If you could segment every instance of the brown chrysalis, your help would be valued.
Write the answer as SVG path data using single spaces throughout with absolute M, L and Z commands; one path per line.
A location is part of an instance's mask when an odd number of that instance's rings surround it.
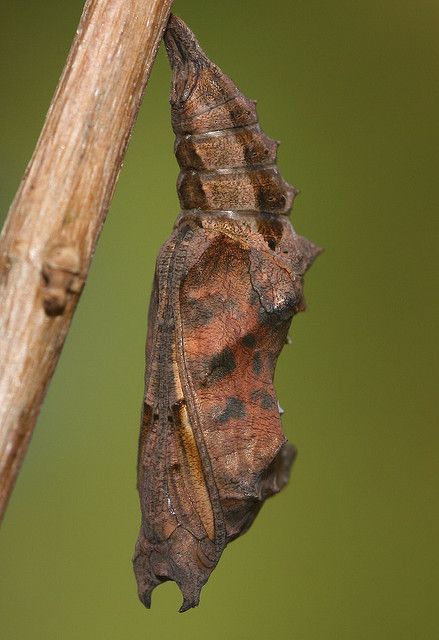
M 191 31 L 178 17 L 171 16 L 165 34 L 165 44 L 173 71 L 171 102 L 176 156 L 181 169 L 178 181 L 178 191 L 182 209 L 172 234 L 159 253 L 149 315 L 145 390 L 138 460 L 138 487 L 143 518 L 133 562 L 141 601 L 149 608 L 154 587 L 169 579 L 178 583 L 184 598 L 180 612 L 198 605 L 200 592 L 227 544 L 249 528 L 265 499 L 286 485 L 295 451 L 283 435 L 273 379 L 276 360 L 286 340 L 293 315 L 303 309 L 303 275 L 320 250 L 315 245 L 295 233 L 287 216 L 296 191 L 282 179 L 276 165 L 277 143 L 265 135 L 259 127 L 254 103 L 243 96 L 231 80 L 205 56 Z

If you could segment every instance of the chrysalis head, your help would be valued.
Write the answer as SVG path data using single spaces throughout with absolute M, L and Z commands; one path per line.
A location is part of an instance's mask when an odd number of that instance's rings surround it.
M 285 214 L 290 211 L 296 190 L 283 180 L 276 166 L 277 143 L 261 131 L 258 123 L 255 102 L 245 97 L 228 76 L 206 57 L 192 33 L 182 20 L 172 15 L 165 33 L 165 44 L 173 71 L 172 91 L 170 97 L 173 129 L 176 134 L 176 156 L 182 170 L 177 184 L 181 205 L 184 210 L 195 209 L 205 211 L 225 210 Z

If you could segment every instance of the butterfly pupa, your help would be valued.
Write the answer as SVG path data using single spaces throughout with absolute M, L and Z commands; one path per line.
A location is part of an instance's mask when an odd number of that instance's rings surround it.
M 266 498 L 280 491 L 287 482 L 296 450 L 284 437 L 273 382 L 276 360 L 285 342 L 293 315 L 304 309 L 303 276 L 320 250 L 313 243 L 296 234 L 287 216 L 297 191 L 282 178 L 276 166 L 277 143 L 259 128 L 255 103 L 244 96 L 235 85 L 203 52 L 194 36 L 181 19 L 171 15 L 164 39 L 173 74 L 170 102 L 177 160 L 181 168 L 177 185 L 181 208 L 173 233 L 160 250 L 149 312 L 144 397 L 138 459 L 138 483 L 142 520 L 133 562 L 141 601 L 149 608 L 154 587 L 167 580 L 175 580 L 183 594 L 182 612 L 198 604 L 201 591 L 228 543 L 248 530 Z

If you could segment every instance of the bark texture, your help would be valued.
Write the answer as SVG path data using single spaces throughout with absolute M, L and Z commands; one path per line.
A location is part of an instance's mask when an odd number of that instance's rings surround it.
M 173 0 L 89 0 L 86 4 L 66 65 L 53 99 L 38 143 L 11 208 L 0 238 L 0 512 L 1 518 L 28 445 L 42 402 L 68 331 L 73 313 L 86 279 L 94 249 L 108 209 L 133 125 Z

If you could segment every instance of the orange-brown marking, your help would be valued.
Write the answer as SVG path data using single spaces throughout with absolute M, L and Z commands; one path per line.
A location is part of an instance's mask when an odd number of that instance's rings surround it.
M 174 345 L 172 366 L 176 396 L 179 399 L 174 408 L 174 414 L 177 439 L 179 462 L 186 471 L 195 501 L 194 507 L 199 515 L 203 525 L 209 538 L 213 541 L 215 534 L 214 518 L 208 490 L 206 486 L 201 459 L 193 431 L 190 422 L 186 404 L 184 399 L 178 367 L 175 354 L 175 347 Z

